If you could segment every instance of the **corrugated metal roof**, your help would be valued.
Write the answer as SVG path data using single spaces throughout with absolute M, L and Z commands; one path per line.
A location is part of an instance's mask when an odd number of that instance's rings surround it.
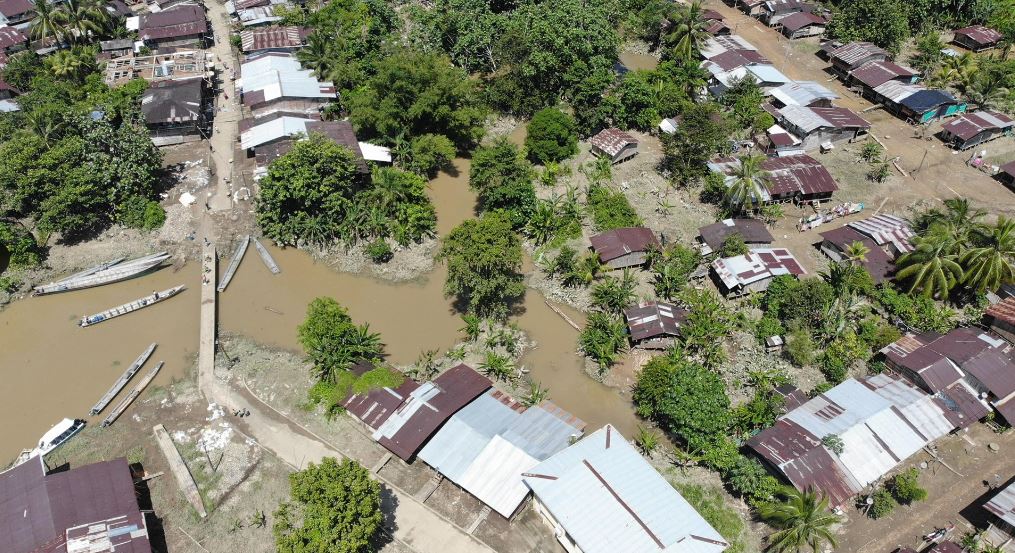
M 304 33 L 298 26 L 284 26 L 282 27 L 268 27 L 250 30 L 245 30 L 240 33 L 241 41 L 241 48 L 243 52 L 251 52 L 268 49 L 298 48 L 302 46 Z
M 179 5 L 167 10 L 141 15 L 139 22 L 139 37 L 143 40 L 153 40 L 191 36 L 206 33 L 208 25 L 203 6 L 191 5 Z
M 880 214 L 875 216 L 849 223 L 850 227 L 870 238 L 879 246 L 891 243 L 896 250 L 905 253 L 913 250 L 912 240 L 914 234 L 905 220 L 899 217 L 888 214 Z
M 591 245 L 604 263 L 621 257 L 634 252 L 644 252 L 650 249 L 659 247 L 659 242 L 652 230 L 644 227 L 627 227 L 607 231 L 590 237 Z
M 781 20 L 780 23 L 784 28 L 792 32 L 795 32 L 803 28 L 813 25 L 819 25 L 824 26 L 827 22 L 825 18 L 810 12 L 799 12 L 790 15 Z
M 780 110 L 780 115 L 786 123 L 799 129 L 806 133 L 810 133 L 821 128 L 830 128 L 839 129 L 846 128 L 869 129 L 871 125 L 864 119 L 847 108 L 835 107 L 809 107 L 805 105 L 788 105 Z
M 876 93 L 892 102 L 899 103 L 907 97 L 925 89 L 922 85 L 908 84 L 897 81 L 890 80 L 874 88 Z
M 712 37 L 706 41 L 700 50 L 700 54 L 703 59 L 710 59 L 729 50 L 750 50 L 755 51 L 758 49 L 745 39 L 738 35 L 723 35 Z
M 983 351 L 963 364 L 962 369 L 970 374 L 987 387 L 993 395 L 999 398 L 1004 398 L 1015 393 L 1015 361 L 1010 350 L 1002 349 L 988 349 Z
M 963 28 L 954 31 L 954 35 L 960 35 L 968 37 L 980 46 L 987 46 L 998 43 L 1003 37 L 1001 33 L 993 29 L 980 25 L 975 25 Z
M 476 399 L 450 418 L 419 453 L 418 457 L 505 517 L 511 517 L 530 490 L 522 482 L 522 474 L 553 454 L 566 448 L 573 436 L 580 436 L 584 428 L 583 422 L 549 402 L 528 409 L 502 392 L 494 389 Z
M 34 4 L 28 0 L 0 0 L 0 13 L 8 19 L 34 11 Z
M 734 234 L 739 234 L 747 244 L 768 244 L 775 240 L 762 221 L 755 219 L 741 219 L 725 219 L 698 229 L 701 240 L 712 249 L 717 251 L 728 237 Z
M 638 144 L 637 140 L 629 134 L 616 128 L 611 127 L 601 131 L 589 140 L 591 145 L 599 149 L 608 155 L 614 156 L 621 152 L 624 148 L 630 144 Z
M 0 26 L 0 50 L 4 50 L 13 46 L 26 43 L 28 39 L 23 33 L 14 27 L 4 26 Z
M 864 42 L 852 42 L 832 50 L 829 54 L 831 59 L 839 61 L 849 66 L 851 66 L 871 56 L 879 56 L 886 60 L 891 56 L 887 51 L 869 42 Z
M 798 193 L 807 196 L 829 194 L 839 189 L 835 180 L 824 166 L 811 156 L 801 154 L 767 159 L 761 164 L 761 168 L 769 172 L 770 182 L 768 192 L 774 197 L 789 195 Z
M 712 263 L 712 269 L 729 290 L 781 275 L 790 275 L 799 276 L 807 273 L 788 249 L 782 248 L 754 248 L 746 254 L 732 257 L 715 259 Z
M 301 133 L 306 133 L 306 124 L 314 119 L 288 116 L 282 116 L 260 124 L 256 123 L 247 130 L 243 131 L 240 136 L 241 148 L 245 150 L 256 147 L 269 142 Z
M 664 302 L 649 302 L 644 305 L 625 309 L 624 313 L 632 340 L 637 341 L 662 336 L 674 337 L 679 335 L 681 326 L 686 320 L 689 311 Z
M 925 113 L 936 109 L 943 105 L 957 103 L 956 98 L 946 91 L 934 89 L 923 89 L 915 92 L 897 101 L 917 114 Z
M 964 140 L 968 140 L 985 131 L 1002 130 L 1015 126 L 1015 121 L 1002 113 L 988 110 L 972 113 L 966 113 L 944 124 L 942 129 Z
M 1015 526 L 1015 484 L 1011 484 L 1002 490 L 989 500 L 984 506 L 984 508 L 1010 525 Z
M 798 81 L 789 83 L 773 89 L 769 92 L 772 96 L 786 106 L 794 105 L 801 106 L 808 106 L 817 101 L 839 99 L 838 95 L 822 85 L 813 81 Z
M 659 473 L 655 471 L 617 430 L 608 425 L 534 467 L 525 477 L 525 482 L 534 492 L 540 501 L 585 553 L 644 553 L 648 551 L 699 553 L 719 553 L 729 547 L 724 539 Z
M 791 82 L 791 79 L 778 70 L 772 65 L 759 64 L 746 67 L 747 71 L 756 78 L 759 83 L 786 83 Z
M 889 81 L 902 77 L 911 77 L 917 74 L 914 70 L 897 64 L 889 60 L 876 60 L 865 64 L 849 73 L 851 77 L 863 83 L 873 89 Z
M 202 78 L 198 77 L 182 80 L 170 80 L 152 83 L 148 87 L 143 94 L 141 100 L 141 109 L 148 124 L 154 124 L 198 121 L 201 117 L 201 108 L 204 82 Z

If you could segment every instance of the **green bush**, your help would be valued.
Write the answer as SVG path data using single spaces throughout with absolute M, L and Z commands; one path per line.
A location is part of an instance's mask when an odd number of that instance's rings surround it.
M 907 505 L 917 501 L 921 501 L 927 498 L 928 492 L 918 485 L 919 472 L 914 466 L 908 469 L 895 475 L 890 482 L 890 488 L 896 500 L 901 504 Z
M 573 117 L 555 108 L 550 107 L 536 112 L 528 126 L 528 133 L 525 140 L 525 146 L 529 158 L 534 162 L 542 164 L 564 160 L 577 152 L 577 144 L 578 140 L 576 124 Z
M 386 241 L 382 238 L 378 238 L 370 243 L 366 248 L 365 252 L 374 263 L 387 263 L 393 256 L 393 251 Z
M 33 235 L 20 225 L 11 223 L 0 222 L 0 252 L 6 251 L 9 255 L 9 264 L 15 267 L 30 267 L 40 264 L 43 254 Z
M 408 166 L 412 171 L 432 179 L 439 171 L 449 169 L 456 155 L 456 149 L 454 143 L 445 136 L 434 134 L 425 134 L 418 137 L 413 138 L 410 145 L 411 160 Z
M 396 388 L 404 382 L 405 377 L 402 373 L 386 367 L 377 367 L 368 371 L 358 377 L 351 387 L 352 391 L 357 394 L 364 394 L 372 390 L 383 388 Z
M 760 345 L 764 345 L 767 338 L 774 336 L 781 336 L 785 333 L 785 329 L 779 320 L 767 314 L 755 323 L 755 335 Z
M 787 356 L 791 362 L 798 366 L 805 366 L 813 362 L 815 355 L 815 343 L 809 331 L 801 328 L 793 331 L 787 337 L 785 351 Z
M 723 475 L 732 490 L 746 499 L 749 503 L 753 505 L 770 500 L 778 489 L 780 485 L 778 480 L 769 474 L 762 464 L 755 459 L 740 455 L 734 465 Z
M 728 506 L 720 490 L 716 489 L 708 489 L 698 484 L 679 484 L 674 486 L 684 498 L 730 545 L 724 553 L 742 553 L 748 550 L 744 537 L 745 529 L 745 523 L 736 510 Z
M 590 213 L 596 228 L 601 231 L 605 231 L 619 228 L 639 226 L 643 223 L 623 193 L 611 190 L 605 186 L 597 185 L 591 185 L 588 190 L 587 202 Z
M 719 252 L 721 257 L 732 257 L 746 254 L 750 251 L 742 235 L 737 232 L 726 237 L 722 244 Z
M 21 285 L 21 281 L 13 277 L 9 276 L 0 277 L 0 291 L 8 293 L 12 293 L 16 291 Z
M 873 519 L 879 519 L 889 515 L 893 512 L 896 505 L 896 502 L 891 493 L 886 488 L 879 488 L 873 495 L 873 501 L 868 511 L 868 516 Z
M 159 203 L 139 196 L 131 196 L 119 205 L 117 210 L 119 223 L 126 227 L 149 231 L 162 227 L 166 219 L 166 213 Z
M 919 331 L 932 331 L 942 333 L 948 332 L 953 326 L 953 320 L 956 314 L 952 309 L 936 304 L 932 299 L 921 295 L 913 296 L 899 292 L 889 283 L 881 283 L 872 294 L 873 299 L 892 316 L 902 320 L 905 324 Z

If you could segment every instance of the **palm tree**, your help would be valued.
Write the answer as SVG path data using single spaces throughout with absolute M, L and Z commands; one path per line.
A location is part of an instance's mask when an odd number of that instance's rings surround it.
M 693 99 L 697 98 L 706 87 L 709 74 L 692 59 L 690 60 L 685 60 L 681 63 L 677 64 L 671 74 L 671 77 L 680 85 L 687 97 Z
M 695 0 L 688 6 L 678 10 L 675 20 L 667 39 L 673 49 L 673 57 L 678 60 L 694 60 L 703 45 L 711 36 L 708 32 L 708 24 L 704 17 L 702 5 L 700 0 Z
M 72 40 L 84 42 L 90 36 L 94 34 L 100 34 L 106 26 L 109 16 L 108 12 L 95 0 L 64 0 L 58 9 L 54 12 L 54 16 L 66 29 Z
M 630 271 L 625 269 L 621 279 L 610 276 L 594 286 L 591 293 L 592 303 L 604 311 L 619 314 L 633 303 L 636 298 L 634 291 L 637 281 Z
M 916 249 L 901 256 L 897 263 L 899 269 L 895 278 L 900 281 L 910 280 L 909 293 L 920 291 L 926 296 L 931 297 L 947 298 L 951 290 L 963 277 L 963 270 L 957 261 L 956 238 L 943 226 L 935 226 L 928 235 L 914 239 Z
M 297 57 L 302 66 L 313 71 L 319 78 L 323 78 L 330 64 L 332 53 L 331 42 L 326 35 L 319 32 L 314 32 L 308 36 L 306 45 L 297 52 Z
M 728 188 L 726 202 L 728 207 L 734 210 L 745 211 L 756 208 L 762 201 L 767 191 L 770 179 L 767 173 L 761 169 L 761 165 L 766 158 L 759 155 L 752 155 L 740 159 L 740 164 L 733 173 L 734 179 Z
M 513 379 L 514 373 L 514 367 L 509 358 L 491 351 L 487 351 L 483 361 L 479 363 L 479 368 L 485 375 L 500 380 L 508 381 Z
M 786 486 L 779 493 L 786 501 L 778 503 L 763 504 L 759 508 L 760 517 L 778 530 L 768 537 L 769 550 L 781 553 L 807 551 L 818 552 L 825 543 L 836 548 L 836 541 L 831 531 L 831 527 L 840 522 L 839 516 L 827 512 L 828 499 L 810 490 L 802 492 Z
M 36 40 L 45 40 L 52 37 L 58 40 L 62 37 L 65 31 L 57 16 L 58 10 L 54 8 L 54 4 L 45 1 L 38 3 L 35 7 L 36 15 L 31 24 L 30 37 Z
M 556 230 L 558 221 L 555 211 L 553 202 L 545 200 L 537 200 L 536 206 L 529 219 L 526 225 L 526 232 L 533 240 L 537 246 L 541 245 L 550 240 L 553 236 Z
M 969 249 L 962 256 L 960 261 L 965 268 L 964 283 L 979 292 L 990 290 L 996 290 L 1000 285 L 1015 282 L 1015 220 L 1001 216 L 989 234 L 984 233 L 981 246 Z
M 864 274 L 865 270 L 860 266 L 844 263 L 831 264 L 828 271 L 818 273 L 839 295 L 853 291 L 862 291 L 864 284 L 870 282 L 870 278 L 864 278 Z
M 946 87 L 950 85 L 954 85 L 959 88 L 966 87 L 971 83 L 977 71 L 978 62 L 976 56 L 970 52 L 966 52 L 960 55 L 948 57 L 939 69 L 930 79 L 930 83 L 934 86 Z
M 368 323 L 364 323 L 346 336 L 346 348 L 350 351 L 350 355 L 356 360 L 365 359 L 372 360 L 380 358 L 383 350 L 380 333 L 371 332 Z
M 986 73 L 980 73 L 978 77 L 972 82 L 971 86 L 964 90 L 964 94 L 968 100 L 982 110 L 992 109 L 997 106 L 1009 96 L 1009 89 L 1003 86 L 999 76 Z
M 55 53 L 45 61 L 55 76 L 65 78 L 72 78 L 79 74 L 82 70 L 83 64 L 83 60 L 71 50 L 62 50 Z
M 861 264 L 867 260 L 867 256 L 870 252 L 870 248 L 861 241 L 857 240 L 849 244 L 846 249 L 845 254 L 849 261 L 854 264 Z
M 917 215 L 912 221 L 914 231 L 918 234 L 928 234 L 934 226 L 946 227 L 948 233 L 952 234 L 957 246 L 961 246 L 969 244 L 973 236 L 984 227 L 980 220 L 987 215 L 985 210 L 973 208 L 967 199 L 955 197 L 944 200 L 945 210 L 931 209 Z

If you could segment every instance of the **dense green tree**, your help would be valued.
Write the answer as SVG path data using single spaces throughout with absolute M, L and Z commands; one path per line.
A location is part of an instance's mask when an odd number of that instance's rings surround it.
M 900 504 L 908 505 L 914 502 L 925 500 L 928 495 L 927 491 L 919 486 L 919 470 L 915 467 L 910 468 L 898 473 L 890 480 L 889 485 L 893 495 Z
M 653 276 L 652 283 L 657 296 L 664 299 L 671 300 L 677 296 L 686 286 L 692 273 L 696 270 L 701 261 L 700 252 L 677 242 L 652 257 L 651 265 Z
M 627 328 L 625 322 L 617 315 L 601 311 L 595 311 L 587 317 L 586 325 L 579 334 L 578 343 L 579 350 L 598 364 L 601 374 L 609 369 L 616 360 L 619 353 L 626 347 L 627 339 Z
M 381 507 L 381 488 L 379 482 L 371 478 L 370 472 L 357 462 L 347 459 L 340 462 L 331 457 L 326 457 L 318 465 L 312 462 L 304 469 L 290 474 L 290 499 L 280 504 L 274 515 L 273 531 L 277 550 L 281 553 L 313 553 L 326 551 L 332 553 L 371 553 L 377 550 L 377 539 L 383 530 L 384 516 Z
M 728 134 L 726 124 L 716 105 L 712 103 L 691 104 L 682 114 L 680 123 L 675 133 L 671 135 L 667 134 L 662 137 L 665 156 L 664 165 L 675 182 L 685 185 L 705 176 L 709 172 L 706 164 L 709 159 L 717 153 L 723 153 L 728 150 Z
M 415 42 L 426 51 L 435 51 L 447 55 L 455 65 L 471 72 L 488 72 L 496 70 L 497 64 L 494 53 L 495 42 L 502 33 L 507 22 L 506 17 L 493 11 L 489 0 L 437 0 L 430 5 L 413 8 L 412 17 L 416 24 L 413 28 L 413 37 Z
M 548 107 L 535 113 L 527 128 L 527 135 L 525 141 L 525 148 L 530 159 L 534 162 L 546 165 L 549 162 L 558 162 L 568 158 L 577 153 L 577 144 L 578 140 L 576 124 L 574 118 L 558 109 L 553 107 Z
M 607 276 L 592 287 L 591 293 L 592 305 L 596 308 L 615 315 L 621 315 L 623 311 L 632 305 L 637 298 L 635 291 L 637 280 L 629 270 L 625 269 L 621 278 L 613 276 Z
M 623 193 L 619 191 L 615 191 L 605 185 L 590 185 L 588 190 L 587 197 L 588 208 L 597 230 L 602 231 L 642 225 L 642 221 Z
M 444 240 L 436 259 L 446 264 L 448 270 L 444 290 L 446 295 L 456 297 L 463 310 L 485 317 L 505 317 L 511 305 L 524 294 L 523 278 L 520 272 L 522 259 L 520 238 L 514 232 L 509 216 L 501 211 L 485 212 L 480 218 L 467 220 L 454 229 Z
M 318 297 L 308 305 L 306 318 L 297 330 L 298 338 L 307 356 L 314 364 L 313 372 L 318 379 L 325 382 L 336 383 L 342 372 L 346 371 L 356 362 L 362 360 L 372 361 L 380 359 L 383 355 L 383 345 L 378 334 L 369 332 L 369 325 L 355 325 L 345 308 L 331 297 Z
M 42 259 L 44 253 L 37 243 L 34 236 L 18 222 L 0 220 L 0 251 L 8 255 L 7 260 L 12 267 L 31 267 L 39 264 Z
M 414 137 L 409 144 L 409 155 L 407 160 L 400 161 L 400 165 L 409 170 L 432 179 L 439 171 L 451 169 L 457 152 L 454 143 L 444 135 L 428 134 Z
M 719 99 L 720 104 L 728 111 L 730 119 L 741 134 L 750 134 L 763 131 L 775 124 L 774 118 L 760 106 L 765 102 L 765 95 L 753 78 L 746 77 L 736 80 L 722 95 Z
M 801 553 L 808 550 L 814 553 L 822 551 L 825 545 L 835 548 L 836 542 L 831 528 L 840 522 L 839 517 L 828 512 L 828 499 L 811 490 L 802 492 L 790 487 L 785 487 L 780 494 L 784 499 L 780 502 L 761 505 L 759 509 L 760 518 L 778 530 L 768 537 L 769 549 L 779 553 Z
M 101 34 L 107 28 L 107 23 L 111 16 L 105 9 L 104 5 L 97 0 L 64 0 L 57 8 L 52 16 L 65 30 L 65 38 L 69 38 L 74 43 L 87 43 L 91 37 Z
M 680 341 L 687 354 L 709 368 L 714 368 L 726 360 L 724 342 L 732 333 L 736 326 L 735 316 L 726 306 L 715 292 L 709 290 L 687 289 L 679 295 L 679 301 L 688 307 L 689 314 L 682 328 Z
M 402 49 L 378 62 L 377 73 L 346 95 L 350 118 L 359 131 L 366 137 L 374 137 L 391 144 L 399 135 L 410 138 L 426 134 L 446 135 L 460 149 L 468 149 L 482 137 L 486 111 L 480 102 L 477 82 L 469 78 L 465 71 L 452 66 L 446 58 L 431 54 L 424 54 Z
M 965 251 L 960 260 L 964 270 L 963 282 L 972 289 L 981 292 L 997 290 L 1001 285 L 1015 282 L 1015 220 L 1000 216 L 994 227 L 988 232 L 983 232 L 978 245 Z
M 693 0 L 690 4 L 676 8 L 675 18 L 665 39 L 667 45 L 671 50 L 670 54 L 677 60 L 694 60 L 704 44 L 711 36 L 707 31 L 708 23 L 704 17 L 704 9 L 700 0 Z
M 944 57 L 942 51 L 946 46 L 940 34 L 937 30 L 931 30 L 917 37 L 916 44 L 916 52 L 910 56 L 909 62 L 912 67 L 925 75 L 930 75 L 939 67 Z
M 5 66 L 0 69 L 0 74 L 2 74 L 3 80 L 19 91 L 25 92 L 30 89 L 32 81 L 39 71 L 42 66 L 42 62 L 39 56 L 33 50 L 26 50 L 14 54 L 10 56 Z
M 495 80 L 493 94 L 497 102 L 508 111 L 520 113 L 533 113 L 541 108 L 557 104 L 560 99 L 570 99 L 582 82 L 592 75 L 608 75 L 617 59 L 619 39 L 615 26 L 619 14 L 610 3 L 585 3 L 578 0 L 561 0 L 556 2 L 527 2 L 520 5 L 511 15 L 497 47 L 499 68 L 507 70 Z
M 915 249 L 902 255 L 897 262 L 898 270 L 895 276 L 896 281 L 909 283 L 908 289 L 909 293 L 919 292 L 928 297 L 947 298 L 956 284 L 962 280 L 963 273 L 956 250 L 956 239 L 942 226 L 933 228 L 926 236 L 913 238 Z
M 53 3 L 46 3 L 35 8 L 35 17 L 32 19 L 30 27 L 30 38 L 37 40 L 45 40 L 49 38 L 60 39 L 65 35 L 66 31 L 60 20 L 58 4 Z
M 520 148 L 505 137 L 499 137 L 491 145 L 478 148 L 473 155 L 469 178 L 470 188 L 477 192 L 479 208 L 483 211 L 503 210 L 508 213 L 515 228 L 519 228 L 525 225 L 536 204 L 535 192 L 532 180 L 534 173 L 532 166 L 525 158 Z
M 853 0 L 839 4 L 839 13 L 836 13 L 829 25 L 828 30 L 829 35 L 842 41 L 868 41 L 892 51 L 897 52 L 909 35 L 908 14 L 906 4 L 901 0 Z
M 698 447 L 725 433 L 730 423 L 730 405 L 722 379 L 715 373 L 676 354 L 652 358 L 642 369 L 636 384 L 633 397 L 639 415 L 656 421 L 693 447 Z

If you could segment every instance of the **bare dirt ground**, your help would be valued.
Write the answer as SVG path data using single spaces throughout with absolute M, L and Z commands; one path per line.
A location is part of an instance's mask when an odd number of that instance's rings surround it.
M 955 153 L 934 136 L 941 129 L 941 122 L 936 122 L 923 132 L 911 125 L 880 109 L 862 113 L 873 105 L 846 88 L 827 71 L 828 64 L 813 53 L 817 51 L 816 39 L 789 41 L 780 34 L 736 9 L 716 1 L 709 1 L 706 6 L 720 12 L 730 26 L 773 62 L 778 69 L 793 79 L 817 81 L 842 96 L 834 104 L 857 111 L 872 124 L 872 132 L 886 144 L 889 158 L 899 157 L 899 163 L 910 176 L 896 175 L 903 180 L 897 186 L 873 190 L 870 197 L 858 198 L 875 206 L 887 199 L 884 209 L 890 212 L 903 212 L 911 205 L 921 200 L 938 199 L 960 196 L 968 198 L 976 205 L 997 214 L 1015 214 L 1015 193 L 985 174 L 965 165 L 969 152 Z M 1015 150 L 1015 140 L 1004 137 L 977 149 L 987 149 L 989 160 L 1010 158 Z M 849 197 L 848 187 L 835 197 Z

